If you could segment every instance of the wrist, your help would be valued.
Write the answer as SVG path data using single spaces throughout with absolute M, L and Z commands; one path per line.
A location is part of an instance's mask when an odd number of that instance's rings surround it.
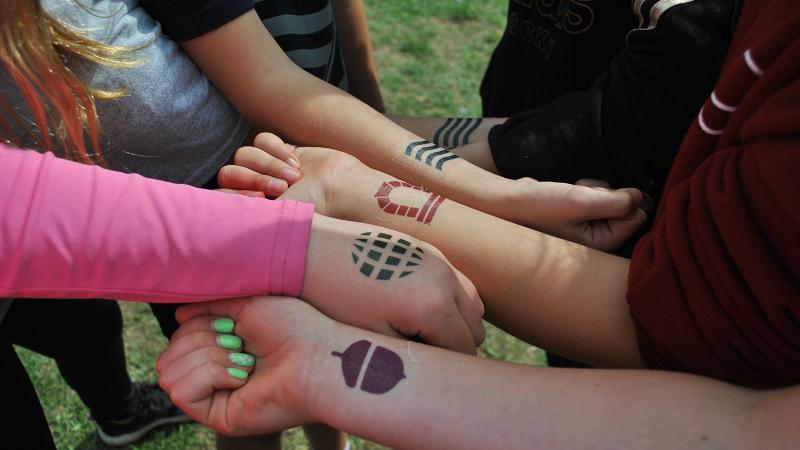
M 324 285 L 336 276 L 333 270 L 320 270 L 320 267 L 329 267 L 339 266 L 341 257 L 352 242 L 352 237 L 357 233 L 354 224 L 318 214 L 314 214 L 308 246 L 307 261 L 304 274 L 304 281 L 300 294 L 300 298 L 313 304 L 315 297 L 324 292 Z M 315 305 L 316 309 L 321 309 L 319 305 Z
M 347 409 L 343 403 L 346 399 L 340 392 L 343 385 L 340 379 L 341 375 L 341 358 L 336 357 L 334 353 L 340 353 L 344 350 L 342 343 L 346 341 L 346 330 L 351 328 L 331 319 L 332 326 L 329 339 L 317 342 L 310 358 L 308 369 L 309 374 L 306 389 L 306 407 L 307 415 L 313 423 L 330 423 L 334 421 L 339 422 L 338 412 Z

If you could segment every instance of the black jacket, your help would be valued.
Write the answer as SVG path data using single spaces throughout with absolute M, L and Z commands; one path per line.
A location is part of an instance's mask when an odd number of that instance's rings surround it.
M 588 89 L 567 93 L 542 106 L 519 113 L 490 131 L 489 140 L 495 162 L 501 173 L 510 178 L 531 177 L 542 180 L 573 182 L 580 178 L 606 179 L 613 187 L 639 187 L 658 200 L 671 164 L 688 127 L 714 86 L 730 43 L 736 16 L 736 0 L 689 0 L 680 4 L 666 0 L 635 0 L 634 9 L 638 16 L 638 26 L 628 33 L 625 48 L 612 58 L 608 69 L 599 76 Z

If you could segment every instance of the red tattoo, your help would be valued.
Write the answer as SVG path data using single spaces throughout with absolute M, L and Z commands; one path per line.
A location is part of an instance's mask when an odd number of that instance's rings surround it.
M 416 217 L 417 221 L 430 224 L 438 208 L 445 199 L 443 196 L 433 193 L 425 189 L 403 181 L 389 181 L 383 183 L 373 197 L 377 198 L 378 206 L 385 212 L 391 214 L 409 217 Z M 400 205 L 391 201 L 389 193 L 396 188 L 406 188 L 420 191 L 431 194 L 425 203 L 421 207 L 415 207 L 408 205 Z

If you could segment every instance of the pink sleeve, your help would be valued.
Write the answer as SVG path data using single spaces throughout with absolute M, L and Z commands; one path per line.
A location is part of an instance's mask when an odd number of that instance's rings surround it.
M 276 201 L 219 193 L 116 172 L 59 159 L 51 155 L 0 146 L 0 209 L 3 213 L 0 234 L 0 297 L 71 298 L 107 298 L 123 300 L 158 302 L 188 302 L 249 295 L 278 294 L 298 296 L 301 290 L 314 205 L 285 201 Z

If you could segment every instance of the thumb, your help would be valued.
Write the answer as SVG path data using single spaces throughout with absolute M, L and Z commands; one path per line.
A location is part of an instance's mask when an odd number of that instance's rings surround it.
M 604 251 L 612 251 L 616 249 L 625 242 L 642 226 L 645 221 L 647 216 L 645 212 L 640 209 L 636 209 L 634 213 L 624 218 L 607 220 L 608 232 L 605 242 L 595 242 L 593 246 L 598 249 Z
M 206 302 L 199 302 L 186 305 L 177 309 L 176 314 L 177 322 L 182 323 L 196 316 L 222 316 L 234 318 L 234 319 L 240 315 L 242 309 L 250 298 L 236 298 Z
M 584 188 L 581 194 L 584 197 L 582 201 L 584 205 L 582 219 L 587 220 L 618 219 L 626 218 L 636 212 L 642 204 L 643 200 L 643 195 L 638 189 L 632 188 L 627 188 L 615 190 Z

